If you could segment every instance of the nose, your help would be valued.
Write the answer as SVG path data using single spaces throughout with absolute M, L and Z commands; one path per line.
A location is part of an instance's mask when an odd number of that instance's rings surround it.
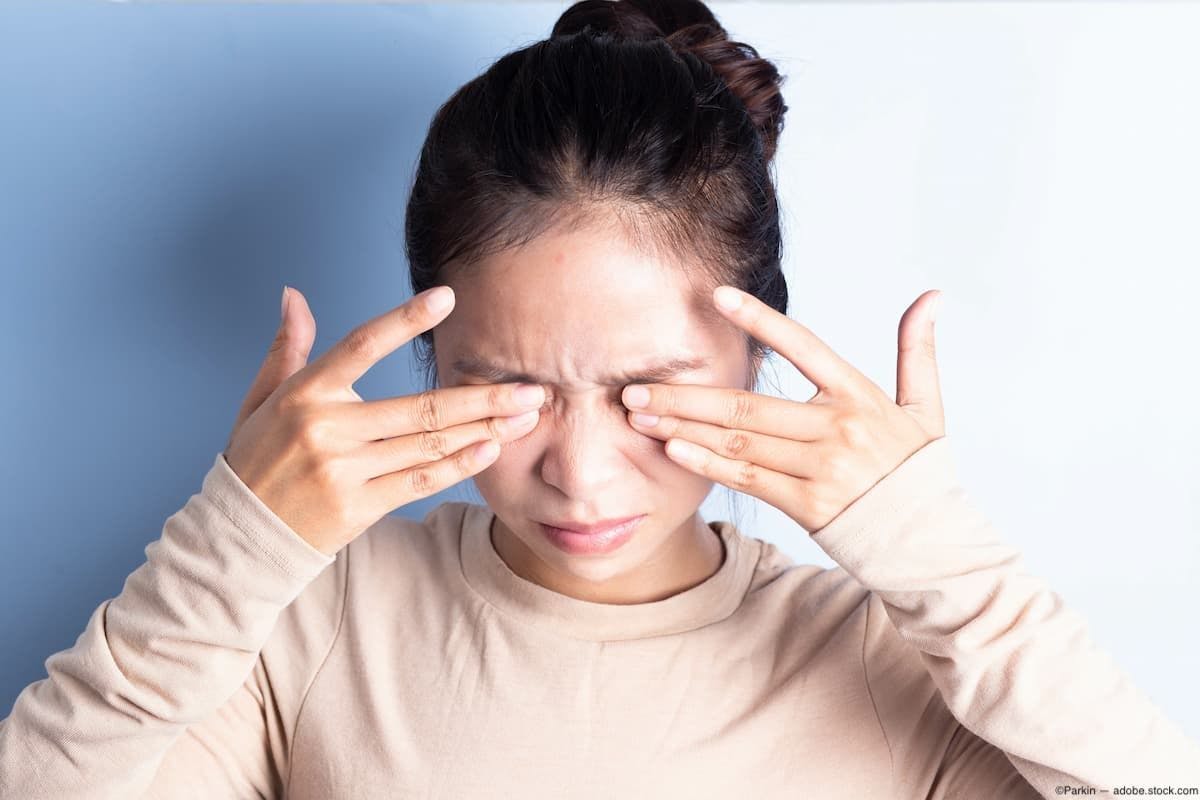
M 611 405 L 606 409 L 601 405 L 584 408 L 555 410 L 548 415 L 541 469 L 543 480 L 561 490 L 565 496 L 592 502 L 617 486 L 628 467 L 621 446 L 626 437 L 639 434 L 627 424 L 625 408 Z M 601 508 L 600 513 L 621 510 Z

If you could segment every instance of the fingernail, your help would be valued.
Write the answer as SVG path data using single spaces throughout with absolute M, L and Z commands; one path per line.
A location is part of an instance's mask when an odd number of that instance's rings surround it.
M 288 285 L 284 284 L 281 300 L 281 309 L 280 316 L 281 322 L 285 320 L 289 299 Z
M 493 440 L 489 440 L 476 446 L 471 455 L 472 459 L 479 464 L 485 464 L 493 460 L 499 453 L 500 445 Z
M 715 294 L 716 303 L 722 308 L 728 311 L 736 310 L 742 303 L 743 297 L 734 287 L 722 286 L 716 289 Z
M 939 291 L 932 305 L 930 317 L 932 323 L 937 320 L 938 313 L 942 302 L 943 294 Z
M 680 461 L 692 463 L 698 461 L 699 452 L 692 444 L 676 439 L 670 439 L 665 446 L 665 449 L 668 454 L 675 459 Z
M 531 385 L 522 385 L 514 390 L 514 396 L 519 405 L 526 406 L 539 406 L 545 402 L 545 395 L 544 390 L 541 386 L 529 384 Z
M 439 312 L 449 307 L 453 301 L 453 294 L 451 289 L 445 286 L 441 286 L 432 290 L 426 297 L 425 302 L 429 310 L 433 312 Z
M 638 385 L 628 385 L 623 392 L 623 401 L 625 405 L 631 408 L 641 408 L 646 406 L 650 400 L 650 392 L 646 387 Z

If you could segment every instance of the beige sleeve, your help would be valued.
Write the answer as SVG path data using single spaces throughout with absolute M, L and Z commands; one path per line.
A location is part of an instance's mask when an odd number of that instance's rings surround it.
M 1001 749 L 967 729 L 950 711 L 925 664 L 921 653 L 901 638 L 878 595 L 869 592 L 863 646 L 863 668 L 871 698 L 892 759 L 892 788 L 889 796 L 899 800 L 1035 800 L 1044 797 L 1025 778 Z
M 1003 540 L 974 506 L 958 482 L 950 444 L 943 436 L 919 450 L 812 536 L 828 555 L 880 600 L 884 615 L 926 669 L 946 707 L 964 730 L 938 742 L 937 757 L 944 787 L 939 797 L 1009 797 L 1003 790 L 1017 772 L 1044 798 L 1061 797 L 1060 785 L 1111 791 L 1115 786 L 1200 786 L 1200 744 L 1185 735 L 1089 637 L 1086 621 L 1041 579 L 1026 572 L 1019 552 Z M 897 771 L 930 755 L 912 749 L 934 717 L 916 718 L 905 714 L 929 715 L 931 706 L 922 700 L 882 698 L 880 717 L 893 748 Z
M 151 785 L 141 800 L 218 800 L 222 798 L 261 798 L 265 800 L 285 797 L 297 721 L 312 684 L 336 641 L 345 602 L 349 549 L 345 549 L 337 555 L 337 561 L 313 580 L 283 612 L 262 650 L 249 677 L 227 701 L 205 719 L 188 726 L 167 752 Z
M 153 785 L 165 758 L 186 769 L 189 741 L 199 742 L 216 724 L 214 712 L 232 721 L 257 719 L 256 704 L 269 716 L 268 698 L 254 694 L 265 645 L 275 631 L 284 642 L 281 612 L 335 560 L 306 543 L 250 491 L 228 465 L 221 452 L 206 475 L 200 491 L 166 521 L 160 537 L 145 548 L 146 560 L 127 578 L 120 594 L 100 604 L 73 646 L 46 659 L 47 677 L 24 688 L 8 717 L 0 722 L 0 797 L 62 800 L 142 797 Z M 246 771 L 232 779 L 269 791 L 268 768 L 250 754 L 272 745 L 255 722 L 235 726 L 246 746 Z M 190 765 L 199 769 L 218 769 L 199 750 L 192 748 Z M 194 735 L 186 729 L 204 721 Z

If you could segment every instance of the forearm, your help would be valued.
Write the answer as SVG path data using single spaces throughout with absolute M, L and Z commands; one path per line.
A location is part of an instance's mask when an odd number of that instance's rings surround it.
M 150 783 L 164 754 L 187 726 L 207 716 L 234 694 L 247 678 L 280 613 L 333 558 L 320 553 L 295 535 L 256 498 L 219 457 L 199 492 L 166 521 L 161 537 L 146 548 L 147 561 L 129 576 L 119 596 L 99 605 L 73 648 L 53 654 L 46 662 L 48 677 L 29 686 L 19 695 L 10 716 L 0 723 L 0 796 L 27 798 L 136 798 Z
M 971 503 L 955 476 L 949 445 L 943 438 L 925 446 L 813 537 L 831 557 L 882 600 L 890 620 L 903 639 L 916 648 L 952 714 L 967 728 L 1008 754 L 1024 776 L 1045 796 L 1053 796 L 1056 785 L 1087 785 L 1104 790 L 1119 785 L 1200 785 L 1200 745 L 1184 735 L 1089 637 L 1086 624 L 1042 579 L 1025 573 L 1018 550 L 1004 541 Z

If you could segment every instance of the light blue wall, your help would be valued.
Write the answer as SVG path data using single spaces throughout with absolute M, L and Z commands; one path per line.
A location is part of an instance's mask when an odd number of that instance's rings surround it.
M 143 5 L 6 1 L 0 4 L 0 415 L 4 441 L 0 472 L 0 718 L 26 683 L 45 677 L 44 659 L 73 642 L 100 601 L 117 594 L 168 516 L 184 504 L 221 448 L 278 323 L 279 295 L 285 282 L 304 290 L 318 323 L 317 355 L 357 324 L 410 296 L 401 235 L 410 174 L 432 113 L 456 88 L 517 42 L 545 37 L 561 4 L 432 9 L 414 6 Z M 408 347 L 386 359 L 355 386 L 365 398 L 407 393 L 417 386 Z M 479 498 L 469 483 L 403 509 L 415 518 L 445 499 Z

